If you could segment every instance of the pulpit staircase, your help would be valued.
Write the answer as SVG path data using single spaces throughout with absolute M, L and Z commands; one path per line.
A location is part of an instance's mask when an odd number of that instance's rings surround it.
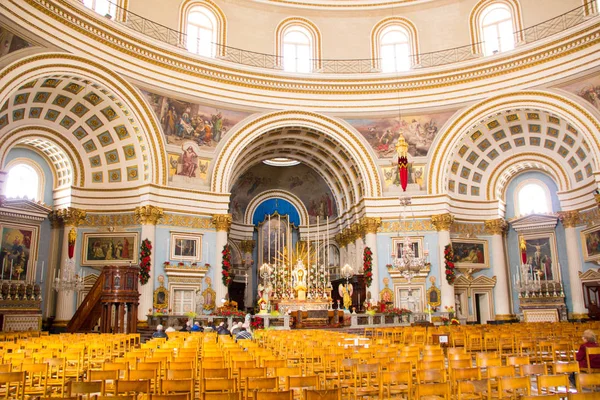
M 139 266 L 105 266 L 98 278 L 67 325 L 67 332 L 90 332 L 100 321 L 100 332 L 105 333 L 135 333 L 137 326 L 137 309 L 139 301 L 138 282 Z

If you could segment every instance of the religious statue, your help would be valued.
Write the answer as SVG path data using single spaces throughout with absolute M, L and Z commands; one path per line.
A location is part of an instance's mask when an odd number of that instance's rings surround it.
M 269 295 L 271 291 L 271 290 L 270 286 L 264 286 L 261 284 L 259 284 L 257 290 L 258 288 L 258 292 L 259 298 L 257 304 L 259 308 L 259 314 L 268 314 L 269 310 L 268 311 L 269 301 Z
M 297 300 L 306 300 L 307 282 L 306 284 L 307 276 L 307 272 L 303 264 L 302 260 L 299 260 L 296 266 L 292 272 L 293 282 L 294 286 L 293 287 L 297 294 Z
M 352 300 L 351 297 L 353 292 L 353 288 L 352 284 L 348 284 L 345 286 L 344 284 L 340 283 L 338 287 L 338 291 L 341 297 L 342 297 L 344 309 L 349 310 L 352 304 Z

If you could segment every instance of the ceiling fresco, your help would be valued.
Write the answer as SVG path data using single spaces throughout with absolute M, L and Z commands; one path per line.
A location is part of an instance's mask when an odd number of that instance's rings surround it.
M 4 56 L 8 54 L 31 46 L 27 41 L 16 35 L 4 28 L 5 27 L 0 26 L 0 57 Z
M 600 74 L 588 78 L 583 80 L 579 80 L 576 82 L 567 84 L 559 87 L 559 88 L 570 92 L 579 96 L 584 99 L 592 105 L 596 110 L 600 111 Z

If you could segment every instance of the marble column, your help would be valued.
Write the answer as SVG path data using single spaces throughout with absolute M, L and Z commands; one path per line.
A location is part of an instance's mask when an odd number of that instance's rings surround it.
M 216 294 L 216 306 L 219 307 L 222 305 L 221 300 L 226 298 L 228 292 L 228 288 L 223 283 L 221 271 L 222 271 L 222 258 L 223 260 L 222 252 L 225 246 L 228 242 L 228 233 L 232 222 L 232 218 L 231 214 L 218 214 L 212 216 L 212 222 L 215 227 L 217 232 L 216 237 L 216 242 L 215 273 L 213 281 Z
M 54 210 L 49 213 L 48 217 L 51 227 L 49 242 L 49 249 L 48 258 L 45 263 L 44 276 L 41 277 L 43 286 L 45 287 L 45 301 L 42 319 L 46 319 L 49 317 L 54 315 L 55 305 L 57 294 L 53 287 L 54 278 L 60 265 L 61 250 L 60 243 L 62 223 L 62 219 L 60 218 L 59 211 Z
M 154 276 L 155 260 L 158 249 L 155 238 L 156 234 L 156 226 L 164 216 L 164 212 L 161 208 L 150 205 L 138 206 L 134 211 L 134 217 L 137 223 L 142 226 L 141 235 L 141 241 L 147 239 L 151 242 L 153 249 L 151 256 L 150 275 L 148 282 L 144 285 L 138 284 L 138 290 L 140 294 L 137 316 L 138 325 L 147 325 L 147 315 L 153 307 L 154 283 Z M 134 251 L 139 251 L 139 249 L 134 249 Z
M 357 223 L 353 224 L 352 227 L 353 240 L 355 249 L 355 257 L 354 262 L 356 266 L 355 270 L 357 274 L 362 274 L 364 267 L 363 254 L 365 245 L 363 238 L 364 235 L 362 227 L 358 221 Z
M 508 226 L 507 222 L 502 218 L 489 220 L 484 223 L 486 233 L 492 235 L 491 246 L 493 250 L 491 253 L 491 260 L 493 272 L 496 277 L 496 284 L 494 292 L 495 321 L 513 320 L 516 317 L 511 313 L 510 302 L 510 286 L 508 268 L 508 264 L 506 259 L 505 244 L 504 236 L 507 230 Z
M 576 233 L 576 227 L 580 222 L 580 216 L 578 211 L 566 211 L 559 214 L 559 218 L 564 226 L 565 232 L 566 250 L 568 263 L 567 267 L 569 278 L 569 283 L 571 295 L 570 298 L 572 304 L 572 308 L 570 318 L 575 319 L 588 319 L 588 312 L 585 306 L 582 286 L 579 274 L 582 270 L 582 265 L 580 257 L 580 251 L 581 247 L 577 239 L 581 236 Z
M 58 211 L 58 215 L 62 219 L 64 227 L 62 237 L 61 256 L 59 260 L 60 270 L 60 274 L 66 274 L 66 262 L 69 258 L 68 254 L 69 242 L 76 246 L 77 231 L 76 227 L 80 225 L 85 221 L 86 211 L 70 207 Z M 72 317 L 76 311 L 75 294 L 73 291 L 59 291 L 56 306 L 56 319 L 54 325 L 59 326 L 65 326 Z M 77 248 L 75 248 L 74 255 L 77 254 Z
M 431 217 L 432 224 L 438 232 L 439 260 L 439 269 L 441 297 L 441 307 L 442 311 L 446 307 L 455 307 L 454 286 L 449 284 L 446 278 L 444 258 L 444 252 L 445 246 L 451 244 L 450 235 L 450 229 L 454 221 L 454 216 L 448 213 L 445 214 L 435 215 Z
M 371 292 L 371 298 L 377 300 L 379 299 L 380 285 L 380 277 L 378 263 L 377 240 L 377 232 L 381 224 L 381 218 L 368 217 L 364 217 L 361 221 L 362 229 L 364 233 L 365 242 L 365 246 L 370 248 L 372 255 L 372 284 L 366 289 Z
M 247 269 L 247 273 L 245 293 L 245 307 L 248 308 L 253 306 L 254 295 L 253 292 L 254 277 L 252 253 L 255 246 L 255 240 L 241 240 L 241 246 L 243 262 Z

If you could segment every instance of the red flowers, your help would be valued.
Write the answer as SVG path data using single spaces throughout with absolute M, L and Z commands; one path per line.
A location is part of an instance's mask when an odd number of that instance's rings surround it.
M 144 239 L 141 244 L 140 251 L 140 262 L 139 266 L 140 270 L 139 275 L 140 284 L 143 285 L 147 283 L 150 277 L 151 259 L 151 253 L 152 247 L 151 243 L 148 239 Z
M 233 272 L 231 262 L 231 251 L 228 245 L 225 245 L 222 251 L 222 281 L 225 286 L 229 286 L 233 281 L 235 275 Z
M 372 265 L 372 253 L 369 247 L 365 247 L 364 249 L 363 256 L 363 263 L 364 261 L 363 268 L 365 277 L 365 281 L 367 288 L 368 286 L 369 288 L 372 283 L 373 278 Z
M 453 284 L 456 278 L 456 274 L 454 261 L 454 255 L 452 246 L 453 245 L 449 244 L 444 247 L 445 270 L 445 273 L 447 282 L 451 285 Z

